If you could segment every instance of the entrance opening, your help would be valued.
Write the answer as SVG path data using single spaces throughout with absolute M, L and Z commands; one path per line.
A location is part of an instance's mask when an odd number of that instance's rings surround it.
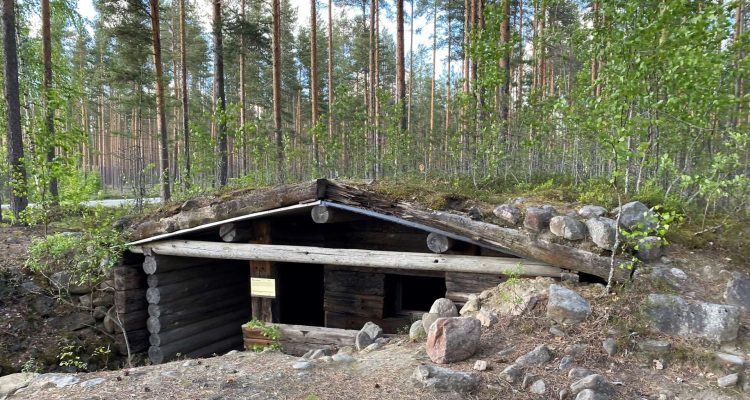
M 403 275 L 389 275 L 386 276 L 386 315 L 390 316 L 403 315 L 403 312 L 417 311 L 427 312 L 435 300 L 446 296 L 446 285 L 444 277 L 434 277 Z
M 277 288 L 278 323 L 314 326 L 324 326 L 324 301 L 323 266 L 311 264 L 276 263 L 277 279 Z

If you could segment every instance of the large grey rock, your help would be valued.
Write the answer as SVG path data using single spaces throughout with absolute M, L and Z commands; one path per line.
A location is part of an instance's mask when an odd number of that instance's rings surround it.
M 36 297 L 32 303 L 32 309 L 38 314 L 43 317 L 46 317 L 50 315 L 52 311 L 52 308 L 55 302 L 55 300 L 49 297 L 45 296 Z
M 450 299 L 444 298 L 439 299 L 435 300 L 429 311 L 429 313 L 437 314 L 441 317 L 455 317 L 459 315 L 456 307 L 454 303 Z
M 433 325 L 428 333 L 426 348 L 427 354 L 433 362 L 441 364 L 462 361 L 472 356 L 478 348 L 481 334 L 481 325 L 479 321 L 471 317 L 453 317 L 438 319 Z
M 592 241 L 599 247 L 603 249 L 610 250 L 614 247 L 616 236 L 616 222 L 610 219 L 603 217 L 596 218 L 590 218 L 585 223 Z
M 20 286 L 22 293 L 27 294 L 37 294 L 41 293 L 41 287 L 35 282 L 30 280 L 24 282 L 20 284 Z
M 50 275 L 50 280 L 54 287 L 60 290 L 66 291 L 70 293 L 79 295 L 91 292 L 91 288 L 86 285 L 80 284 L 80 277 L 77 277 L 66 271 L 60 271 Z
M 522 367 L 529 366 L 538 365 L 543 364 L 549 362 L 552 358 L 552 354 L 549 349 L 546 345 L 539 345 L 531 351 L 519 357 L 515 360 L 515 364 Z
M 727 305 L 706 303 L 694 301 L 688 301 L 676 295 L 651 294 L 644 301 L 642 309 L 651 326 L 658 331 L 668 334 L 691 338 L 702 338 L 717 342 L 725 342 L 735 340 L 737 336 L 741 311 L 738 307 Z
M 734 272 L 729 280 L 728 280 L 724 294 L 724 299 L 730 304 L 740 307 L 745 312 L 750 312 L 750 278 L 746 275 L 738 272 Z
M 410 327 L 409 332 L 409 336 L 410 340 L 415 341 L 420 341 L 426 338 L 426 332 L 424 328 L 421 320 L 417 320 Z
M 589 218 L 594 218 L 603 216 L 608 212 L 604 207 L 593 205 L 585 205 L 578 210 L 578 214 L 584 218 L 588 219 Z
M 48 373 L 36 376 L 29 385 L 30 388 L 51 388 L 55 387 L 60 388 L 74 385 L 80 382 L 80 378 L 70 374 L 54 373 Z
M 630 231 L 637 230 L 645 230 L 654 228 L 659 217 L 645 205 L 637 200 L 623 205 L 619 211 L 620 216 L 619 217 L 620 226 Z
M 662 253 L 663 246 L 663 242 L 661 238 L 654 236 L 646 236 L 648 237 L 641 238 L 638 242 L 638 247 L 636 253 L 637 257 L 641 260 L 646 261 L 652 261 L 657 260 L 661 257 Z
M 411 378 L 414 383 L 419 387 L 426 389 L 430 389 L 441 392 L 456 392 L 463 393 L 472 391 L 477 387 L 479 380 L 479 375 L 475 373 L 469 373 L 454 371 L 450 369 L 427 365 L 420 365 L 415 370 Z
M 551 210 L 549 209 L 534 207 L 529 207 L 526 209 L 526 213 L 523 224 L 528 229 L 535 232 L 540 232 L 544 230 L 548 227 L 553 214 Z
M 479 311 L 480 307 L 480 303 L 478 298 L 476 295 L 472 294 L 464 305 L 459 312 L 460 315 L 463 316 Z
M 556 322 L 562 324 L 576 324 L 582 322 L 591 313 L 591 309 L 589 303 L 577 293 L 560 285 L 552 284 L 549 288 L 549 293 L 547 307 L 547 317 Z
M 524 375 L 523 368 L 517 365 L 513 364 L 504 369 L 500 374 L 500 378 L 504 380 L 509 383 L 516 383 L 522 380 Z
M 509 225 L 514 226 L 518 225 L 521 220 L 521 213 L 518 208 L 511 205 L 505 204 L 496 206 L 492 213 L 498 218 L 505 223 Z
M 550 221 L 550 231 L 557 236 L 562 237 L 568 240 L 581 240 L 585 237 L 586 227 L 583 223 L 569 216 L 554 216 Z
M 0 399 L 4 399 L 7 395 L 8 396 L 12 394 L 18 390 L 27 386 L 39 374 L 35 373 L 16 373 L 0 377 Z
M 52 318 L 48 320 L 48 324 L 54 328 L 67 331 L 76 331 L 90 326 L 94 326 L 96 322 L 92 315 L 86 312 L 80 312 Z
M 383 335 L 383 328 L 372 322 L 368 322 L 361 328 L 360 332 L 364 332 L 369 335 L 370 338 L 374 341 L 379 338 Z
M 375 341 L 370 337 L 368 333 L 363 331 L 359 331 L 355 337 L 355 346 L 358 351 L 362 351 Z

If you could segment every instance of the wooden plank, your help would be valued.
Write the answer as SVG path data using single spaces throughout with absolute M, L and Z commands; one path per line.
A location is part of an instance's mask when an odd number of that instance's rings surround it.
M 146 274 L 150 274 L 175 271 L 205 265 L 215 261 L 202 258 L 176 257 L 157 255 L 146 255 L 143 265 L 143 269 Z
M 401 219 L 415 227 L 420 225 L 431 230 L 437 230 L 470 240 L 478 244 L 531 260 L 537 260 L 548 265 L 595 275 L 606 279 L 609 273 L 610 258 L 572 247 L 552 242 L 516 229 L 502 227 L 485 222 L 472 220 L 467 216 L 446 212 L 431 210 L 412 203 L 392 200 L 386 197 L 347 183 L 328 181 L 326 187 L 326 197 L 332 201 L 343 204 L 367 209 L 387 216 Z M 618 281 L 629 279 L 631 271 L 616 268 L 614 278 Z
M 124 265 L 114 267 L 112 271 L 113 275 L 114 287 L 117 290 L 127 290 L 143 288 L 146 286 L 146 275 L 142 269 L 142 265 Z
M 269 322 L 273 322 L 273 299 L 268 298 L 254 297 L 251 296 L 251 303 L 252 317 L 260 321 Z M 256 259 L 250 262 L 250 278 L 274 278 L 274 273 L 272 263 L 268 260 Z M 253 243 L 270 243 L 271 237 L 270 222 L 266 220 L 253 221 L 253 230 L 254 236 Z
M 449 255 L 440 255 L 425 253 L 397 252 L 354 249 L 339 249 L 315 247 L 277 245 L 267 244 L 247 244 L 181 240 L 167 240 L 167 241 L 151 243 L 151 250 L 157 254 L 222 259 L 320 264 L 325 264 L 383 268 L 496 274 L 513 273 L 522 276 L 538 276 L 559 277 L 563 270 L 543 263 L 513 258 Z
M 471 274 L 447 272 L 445 275 L 446 287 L 447 291 L 474 293 L 478 294 L 487 289 L 493 288 L 506 280 L 501 275 Z
M 236 291 L 236 296 L 231 292 L 227 293 L 227 290 L 217 291 L 217 296 L 206 300 L 203 304 L 192 302 L 188 299 L 181 303 L 184 308 L 177 304 L 168 304 L 164 305 L 156 304 L 149 304 L 148 309 L 149 316 L 156 317 L 165 316 L 177 312 L 181 312 L 188 311 L 194 313 L 204 313 L 218 309 L 233 309 L 243 307 L 247 305 L 247 291 L 245 286 L 240 290 Z M 205 298 L 205 295 L 199 298 Z
M 336 269 L 326 266 L 324 269 L 324 287 L 326 292 L 342 292 L 355 293 L 365 295 L 373 295 L 384 296 L 385 292 L 385 274 L 344 270 L 340 269 Z
M 116 290 L 114 294 L 115 306 L 115 310 L 119 313 L 128 313 L 140 310 L 146 309 L 148 305 L 146 298 L 146 291 L 145 287 L 140 289 L 125 290 L 119 291 Z
M 383 318 L 384 310 L 384 296 L 347 293 L 326 291 L 324 295 L 324 310 L 333 312 L 346 313 L 359 316 L 371 318 Z
M 243 340 L 241 335 L 236 335 L 232 335 L 203 347 L 189 352 L 185 355 L 189 358 L 193 358 L 204 357 L 223 354 L 229 351 L 242 349 L 243 345 Z
M 356 330 L 338 329 L 334 328 L 284 324 L 274 324 L 280 328 L 282 342 L 286 342 L 307 343 L 311 344 L 345 346 L 353 345 L 358 331 Z

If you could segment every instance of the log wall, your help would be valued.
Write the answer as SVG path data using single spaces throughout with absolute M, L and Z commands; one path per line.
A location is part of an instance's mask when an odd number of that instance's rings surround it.
M 242 324 L 250 319 L 251 311 L 249 305 L 249 272 L 244 263 L 223 260 L 195 259 L 152 255 L 146 257 L 142 268 L 150 273 L 146 279 L 148 287 L 143 297 L 147 302 L 145 328 L 148 333 L 146 337 L 149 358 L 156 364 L 172 360 L 179 354 L 191 357 L 201 357 L 242 347 Z
M 114 324 L 115 342 L 120 354 L 127 355 L 129 345 L 131 354 L 142 353 L 148 349 L 148 334 L 146 330 L 146 320 L 148 316 L 145 294 L 147 287 L 146 276 L 142 268 L 141 258 L 137 258 L 133 255 L 129 258 L 125 258 L 121 264 L 113 268 L 113 277 L 115 292 L 115 305 L 109 312 L 107 318 Z M 127 334 L 127 342 L 125 336 Z

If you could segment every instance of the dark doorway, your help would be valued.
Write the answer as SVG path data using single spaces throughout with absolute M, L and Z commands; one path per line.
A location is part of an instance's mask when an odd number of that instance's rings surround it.
M 389 275 L 386 275 L 386 297 L 385 304 L 387 317 L 403 315 L 404 312 L 417 311 L 427 312 L 435 300 L 441 298 L 445 297 L 446 291 L 445 277 L 412 276 L 408 275 Z
M 323 266 L 310 264 L 275 263 L 277 274 L 277 298 L 279 323 L 315 326 L 324 326 L 324 301 Z

